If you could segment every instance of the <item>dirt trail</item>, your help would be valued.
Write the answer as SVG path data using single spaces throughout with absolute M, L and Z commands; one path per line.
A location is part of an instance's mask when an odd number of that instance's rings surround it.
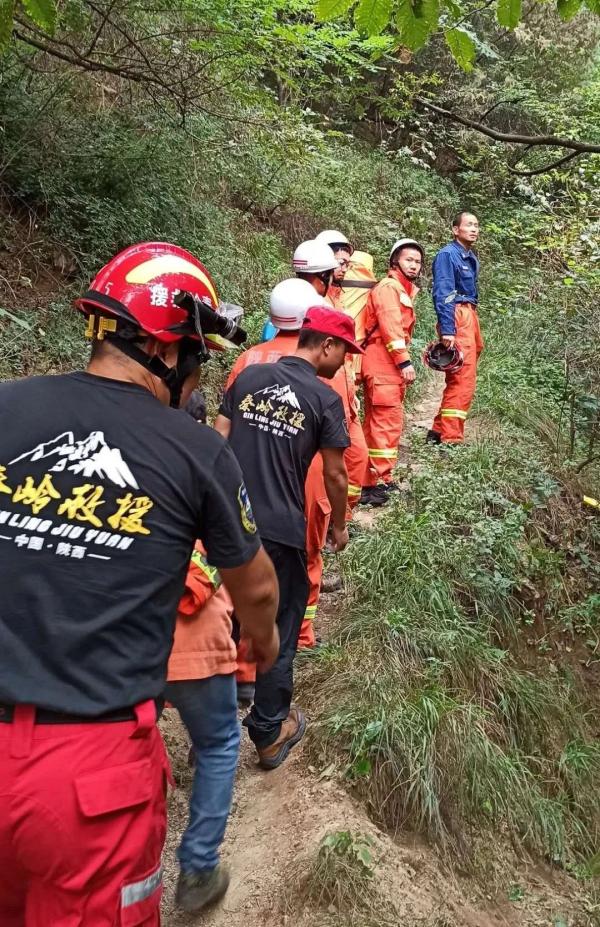
M 165 859 L 164 927 L 323 927 L 324 923 L 347 924 L 344 918 L 331 922 L 328 913 L 311 910 L 302 897 L 302 877 L 326 833 L 341 830 L 370 835 L 375 845 L 377 891 L 383 911 L 393 912 L 391 923 L 411 927 L 536 927 L 585 923 L 581 921 L 556 921 L 553 913 L 569 911 L 568 886 L 549 885 L 548 874 L 531 873 L 519 881 L 527 886 L 527 902 L 516 905 L 509 902 L 505 890 L 495 898 L 469 881 L 460 882 L 443 869 L 435 853 L 426 845 L 405 837 L 393 839 L 375 828 L 364 810 L 327 770 L 313 768 L 300 744 L 281 768 L 268 774 L 258 769 L 253 748 L 244 734 L 234 804 L 223 851 L 224 860 L 230 864 L 232 881 L 223 903 L 203 916 L 184 915 L 175 908 L 173 895 L 178 871 L 174 853 L 186 821 L 191 774 L 187 764 L 187 738 L 175 712 L 166 712 L 162 725 L 179 787 L 170 797 L 170 824 Z M 400 463 L 409 464 L 410 433 L 415 429 L 428 428 L 438 407 L 442 384 L 435 378 L 407 417 L 406 435 L 402 443 Z M 374 512 L 361 509 L 357 520 L 366 528 L 374 523 Z M 322 610 L 328 612 L 327 595 Z M 380 912 L 373 910 L 374 923 Z

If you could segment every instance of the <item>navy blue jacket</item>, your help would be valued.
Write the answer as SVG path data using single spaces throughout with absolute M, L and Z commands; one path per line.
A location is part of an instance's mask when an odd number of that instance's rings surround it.
M 466 302 L 476 306 L 478 302 L 478 283 L 479 261 L 473 252 L 465 249 L 457 241 L 453 241 L 440 250 L 434 260 L 432 268 L 433 276 L 433 288 L 432 293 L 434 306 L 442 335 L 456 335 L 455 314 L 456 303 Z

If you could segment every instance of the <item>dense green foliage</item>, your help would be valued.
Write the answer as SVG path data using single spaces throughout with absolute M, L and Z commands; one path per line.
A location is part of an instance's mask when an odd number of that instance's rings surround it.
M 565 26 L 550 5 L 535 4 L 515 32 L 503 29 L 502 18 L 517 7 L 500 3 L 471 16 L 476 65 L 467 78 L 437 36 L 413 57 L 390 29 L 370 38 L 343 21 L 315 22 L 312 1 L 166 3 L 160 13 L 132 1 L 103 17 L 76 3 L 64 4 L 54 40 L 27 26 L 5 56 L 0 91 L 1 226 L 0 283 L 1 376 L 68 368 L 85 357 L 80 323 L 68 301 L 114 251 L 136 239 L 172 238 L 206 261 L 224 298 L 244 305 L 250 335 L 258 337 L 273 284 L 288 275 L 291 249 L 324 227 L 339 227 L 374 256 L 382 272 L 390 242 L 401 234 L 422 239 L 429 259 L 446 239 L 450 215 L 465 204 L 482 219 L 482 320 L 486 341 L 470 446 L 444 458 L 415 438 L 407 489 L 374 532 L 357 537 L 342 560 L 349 598 L 333 640 L 311 665 L 311 686 L 326 695 L 320 746 L 359 785 L 377 816 L 394 827 L 411 824 L 467 858 L 510 837 L 583 879 L 594 873 L 600 844 L 597 786 L 600 750 L 594 718 L 600 630 L 598 517 L 582 505 L 582 496 L 600 497 L 600 283 L 598 155 L 532 177 L 515 175 L 510 168 L 541 169 L 549 160 L 541 149 L 505 148 L 443 120 L 421 103 L 459 100 L 462 111 L 490 119 L 500 131 L 555 132 L 599 141 L 600 101 L 596 19 L 584 14 Z M 318 880 L 333 898 L 346 865 L 362 878 L 360 847 L 339 837 L 319 856 Z M 434 327 L 425 275 L 414 354 L 431 336 Z M 205 376 L 214 406 L 227 359 L 222 356 Z M 454 2 L 442 26 L 446 39 L 461 14 Z M 107 70 L 118 55 L 126 59 L 126 74 Z M 51 45 L 35 52 L 30 39 Z M 562 3 L 563 16 L 579 7 Z

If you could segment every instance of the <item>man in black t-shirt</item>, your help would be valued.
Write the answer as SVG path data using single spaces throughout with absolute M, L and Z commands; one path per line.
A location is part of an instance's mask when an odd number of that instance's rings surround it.
M 277 363 L 252 365 L 241 372 L 224 397 L 215 428 L 228 438 L 242 468 L 253 510 L 266 549 L 274 563 L 280 585 L 280 604 L 277 617 L 281 643 L 278 661 L 267 673 L 257 672 L 254 705 L 244 722 L 258 751 L 260 765 L 267 770 L 278 767 L 305 732 L 305 713 L 291 705 L 293 690 L 293 662 L 308 595 L 305 542 L 304 485 L 309 466 L 316 453 L 321 451 L 325 485 L 332 508 L 331 518 L 333 550 L 342 550 L 349 540 L 345 523 L 347 480 L 343 454 L 350 442 L 341 398 L 317 377 L 332 378 L 344 361 L 345 354 L 362 352 L 354 341 L 354 324 L 349 317 L 325 307 L 313 307 L 307 312 L 294 355 L 281 358 Z
M 161 881 L 160 857 L 165 831 L 165 785 L 168 763 L 156 724 L 158 700 L 163 692 L 176 612 L 195 539 L 202 539 L 210 563 L 219 569 L 244 628 L 266 670 L 278 653 L 276 577 L 259 539 L 240 468 L 230 447 L 216 433 L 177 409 L 184 389 L 194 386 L 211 337 L 222 329 L 215 288 L 204 266 L 188 252 L 171 245 L 152 243 L 128 248 L 104 267 L 78 305 L 88 318 L 88 333 L 94 340 L 88 371 L 0 384 L 0 914 L 2 927 L 34 923 L 111 927 L 117 924 L 158 925 Z M 226 887 L 222 872 L 203 873 L 202 886 L 215 897 Z

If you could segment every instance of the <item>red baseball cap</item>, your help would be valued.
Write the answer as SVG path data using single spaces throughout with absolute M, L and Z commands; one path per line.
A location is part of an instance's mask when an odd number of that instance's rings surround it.
M 346 342 L 348 353 L 357 354 L 365 354 L 364 350 L 356 343 L 354 321 L 343 312 L 322 306 L 312 306 L 307 311 L 302 326 L 302 330 L 309 330 L 340 339 Z

